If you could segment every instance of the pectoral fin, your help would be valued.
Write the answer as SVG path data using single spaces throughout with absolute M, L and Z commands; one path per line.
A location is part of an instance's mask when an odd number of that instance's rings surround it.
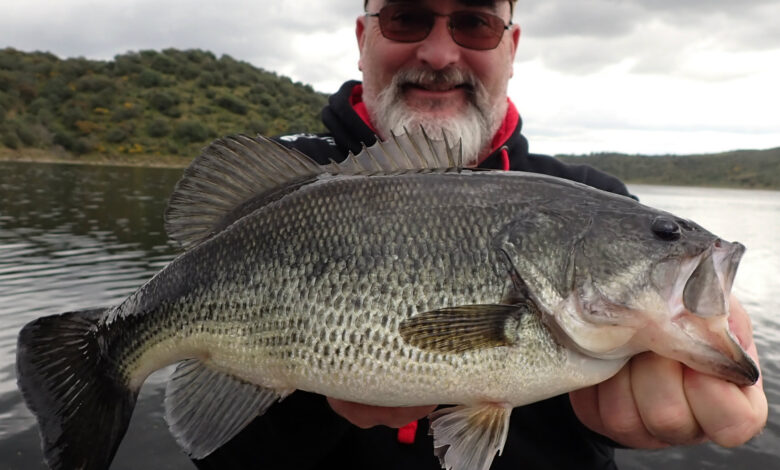
M 459 406 L 440 409 L 429 415 L 430 429 L 434 442 L 434 450 L 443 468 L 455 470 L 488 470 L 497 452 L 500 456 L 507 436 L 512 407 L 495 404 L 482 404 L 474 406 Z
M 400 336 L 410 345 L 427 350 L 444 353 L 457 353 L 471 350 L 511 345 L 516 341 L 516 333 L 521 315 L 537 310 L 531 302 L 514 305 L 492 304 L 449 307 L 423 313 L 402 321 L 399 327 Z

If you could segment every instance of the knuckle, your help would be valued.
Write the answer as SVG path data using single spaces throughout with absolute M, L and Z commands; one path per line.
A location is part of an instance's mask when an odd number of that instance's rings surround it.
M 754 412 L 750 417 L 744 417 L 738 421 L 711 431 L 708 436 L 712 441 L 721 446 L 729 448 L 740 446 L 761 432 L 766 422 Z
M 624 436 L 633 434 L 644 429 L 644 424 L 643 424 L 640 416 L 635 412 L 612 412 L 604 414 L 602 417 L 602 421 L 607 432 L 611 435 Z
M 683 407 L 665 407 L 662 409 L 655 410 L 645 418 L 645 425 L 649 433 L 659 439 L 674 444 L 682 444 L 694 441 L 699 436 L 699 427 L 687 408 Z

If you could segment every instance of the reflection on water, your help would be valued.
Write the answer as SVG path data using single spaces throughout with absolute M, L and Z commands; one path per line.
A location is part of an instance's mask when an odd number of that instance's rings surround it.
M 33 418 L 23 405 L 15 384 L 14 359 L 17 333 L 24 324 L 39 316 L 75 309 L 116 304 L 169 262 L 179 252 L 163 233 L 162 214 L 169 194 L 182 171 L 178 170 L 15 163 L 0 163 L 0 470 L 44 469 Z M 695 220 L 724 238 L 743 242 L 748 248 L 736 278 L 735 290 L 754 318 L 767 391 L 773 412 L 767 432 L 735 451 L 709 446 L 651 452 L 624 451 L 619 454 L 622 468 L 744 468 L 751 464 L 759 468 L 780 468 L 780 448 L 775 444 L 780 436 L 779 403 L 780 325 L 776 314 L 780 308 L 780 266 L 780 192 L 720 190 L 636 186 L 631 189 L 646 203 Z M 164 371 L 156 373 L 144 386 L 129 429 L 111 469 L 138 469 L 140 455 L 145 468 L 193 468 L 170 437 L 162 418 L 161 385 L 167 375 Z
M 0 309 L 0 470 L 44 469 L 35 420 L 25 407 L 17 390 L 14 367 L 16 336 L 23 325 L 36 317 L 89 307 L 116 304 L 169 262 L 178 251 L 168 240 L 162 228 L 162 215 L 168 195 L 181 174 L 180 170 L 148 170 L 136 168 L 0 163 Z M 126 439 L 121 446 L 112 470 L 139 468 L 136 455 L 143 455 L 145 468 L 193 468 L 168 433 L 161 415 L 160 383 L 164 375 L 156 374 L 143 389 Z

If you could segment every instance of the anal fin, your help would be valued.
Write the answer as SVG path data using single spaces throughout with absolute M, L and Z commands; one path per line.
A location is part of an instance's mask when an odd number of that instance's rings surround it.
M 435 411 L 429 415 L 430 425 L 429 433 L 433 435 L 435 453 L 444 469 L 449 470 L 489 470 L 496 453 L 501 455 L 507 435 L 512 408 L 504 405 L 487 403 L 478 405 L 450 407 Z
M 198 360 L 191 359 L 180 363 L 172 375 L 166 387 L 165 402 L 165 415 L 172 434 L 183 449 L 192 458 L 203 458 L 227 442 L 237 434 L 256 417 L 263 414 L 274 402 L 288 395 L 292 391 L 279 391 L 263 388 L 210 368 Z

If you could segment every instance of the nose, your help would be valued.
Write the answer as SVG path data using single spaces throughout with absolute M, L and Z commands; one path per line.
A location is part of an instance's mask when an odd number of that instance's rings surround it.
M 435 22 L 433 28 L 427 38 L 422 41 L 417 50 L 417 58 L 434 70 L 440 70 L 458 62 L 460 58 L 461 51 L 461 47 L 454 42 L 449 30 L 447 17 L 437 17 Z

